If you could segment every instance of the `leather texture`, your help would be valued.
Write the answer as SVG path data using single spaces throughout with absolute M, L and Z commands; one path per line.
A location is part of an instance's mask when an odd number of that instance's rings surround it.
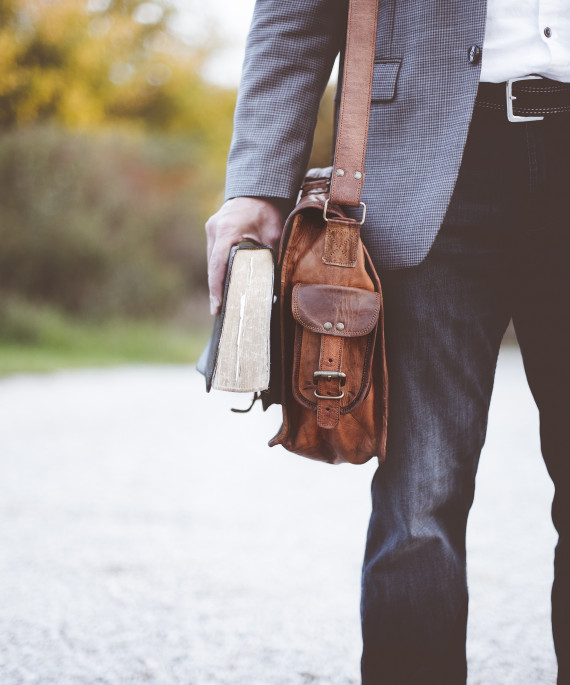
M 280 335 L 282 428 L 269 445 L 281 444 L 288 450 L 307 457 L 331 463 L 363 463 L 375 456 L 384 461 L 386 445 L 388 383 L 385 356 L 381 287 L 377 274 L 360 237 L 360 221 L 350 217 L 333 200 L 330 176 L 319 169 L 309 174 L 296 208 L 287 220 L 282 237 L 279 255 L 280 279 Z M 335 159 L 351 168 L 363 168 L 373 69 L 377 7 L 376 0 L 351 0 L 347 35 L 347 61 L 341 118 L 336 143 Z M 334 196 L 355 207 L 360 204 L 362 172 L 356 171 L 348 183 L 338 185 Z M 332 183 L 347 175 L 337 164 Z
M 360 237 L 360 227 L 354 224 L 338 218 L 332 218 L 327 222 L 323 260 L 328 264 L 333 265 L 342 266 L 350 268 L 355 266 L 357 257 L 357 248 Z
M 281 444 L 288 450 L 306 457 L 330 463 L 363 463 L 375 456 L 384 461 L 386 442 L 388 386 L 385 356 L 381 286 L 378 277 L 359 235 L 359 223 L 346 217 L 338 206 L 328 205 L 328 223 L 323 216 L 325 201 L 329 196 L 329 179 L 316 177 L 323 169 L 310 175 L 297 207 L 288 219 L 283 234 L 279 255 L 280 277 L 280 324 L 281 366 L 279 370 L 283 421 L 280 431 L 270 442 L 271 446 Z M 332 221 L 344 229 L 346 236 L 340 236 L 339 260 L 342 265 L 325 262 L 327 226 Z M 354 255 L 354 265 L 346 265 Z
M 381 300 L 379 293 L 371 292 L 359 288 L 341 287 L 335 285 L 298 283 L 293 287 L 292 302 L 292 309 L 295 320 L 308 330 L 323 335 L 331 335 L 343 337 L 357 337 L 369 334 L 377 323 Z
M 330 201 L 335 204 L 357 207 L 359 206 L 364 178 L 364 167 L 370 110 L 370 104 L 374 71 L 375 42 L 378 10 L 378 0 L 350 0 L 345 49 L 345 66 L 341 101 L 339 109 L 335 155 L 331 182 Z
M 564 115 L 570 112 L 570 83 L 564 83 L 546 79 L 534 79 L 514 82 L 512 86 L 513 102 L 513 115 L 518 116 L 555 116 Z M 480 83 L 478 89 L 477 106 L 504 112 L 506 113 L 505 83 Z

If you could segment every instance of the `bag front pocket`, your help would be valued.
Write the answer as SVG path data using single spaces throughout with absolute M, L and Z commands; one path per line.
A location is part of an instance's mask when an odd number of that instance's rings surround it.
M 292 390 L 295 401 L 318 412 L 320 427 L 331 428 L 336 426 L 339 416 L 353 411 L 366 396 L 370 388 L 372 359 L 382 296 L 376 292 L 354 287 L 299 283 L 294 286 L 292 296 L 292 313 L 296 323 L 293 366 Z

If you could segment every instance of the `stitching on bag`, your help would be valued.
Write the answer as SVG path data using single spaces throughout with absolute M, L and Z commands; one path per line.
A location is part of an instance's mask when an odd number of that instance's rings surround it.
M 305 330 L 318 334 L 321 332 L 311 330 L 295 320 L 294 348 L 292 361 L 293 371 L 293 380 L 292 385 L 293 399 L 298 402 L 303 406 L 315 412 L 317 411 L 317 403 L 307 399 L 304 395 L 300 387 L 300 373 L 302 349 Z M 340 412 L 342 415 L 350 413 L 363 401 L 365 400 L 372 385 L 371 367 L 372 353 L 372 344 L 376 337 L 373 326 L 372 331 L 367 334 L 366 345 L 364 353 L 364 363 L 360 383 L 353 400 L 345 405 L 340 405 Z M 354 344 L 359 344 L 356 338 L 346 338 L 346 343 L 352 340 Z M 374 293 L 378 296 L 380 293 Z
M 380 310 L 380 297 L 379 293 L 374 292 L 376 303 L 374 313 L 374 317 L 371 322 L 363 330 L 351 331 L 352 335 L 340 335 L 334 332 L 329 333 L 316 326 L 312 326 L 303 316 L 300 311 L 298 303 L 298 297 L 299 289 L 296 289 L 293 294 L 292 304 L 293 314 L 296 321 L 309 331 L 323 335 L 332 335 L 338 337 L 348 338 L 353 337 L 360 337 L 369 334 L 377 323 Z
M 363 370 L 360 383 L 353 400 L 345 405 L 340 405 L 340 413 L 343 415 L 350 413 L 368 396 L 369 391 L 372 386 L 372 378 L 370 374 L 370 364 L 372 356 L 371 351 L 371 346 L 373 335 L 367 335 L 366 348 L 364 354 L 364 361 Z M 294 383 L 293 390 L 293 399 L 306 408 L 310 409 L 315 412 L 317 411 L 317 403 L 309 400 L 304 396 L 299 386 L 300 374 L 300 364 L 301 354 L 299 350 L 298 363 L 294 363 L 293 374 Z M 302 335 L 305 330 L 300 324 L 296 325 L 301 331 L 301 337 L 299 347 L 302 348 Z M 367 378 L 369 378 L 369 382 L 365 383 Z

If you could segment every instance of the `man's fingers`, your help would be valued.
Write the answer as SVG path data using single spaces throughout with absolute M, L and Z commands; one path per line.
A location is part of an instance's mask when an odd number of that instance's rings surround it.
M 216 213 L 206 221 L 205 227 L 207 242 L 207 260 L 209 264 L 216 240 L 217 232 L 218 218 Z

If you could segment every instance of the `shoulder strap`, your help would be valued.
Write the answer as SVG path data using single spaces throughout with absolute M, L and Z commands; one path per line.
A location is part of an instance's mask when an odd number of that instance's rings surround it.
M 369 121 L 378 14 L 378 0 L 350 0 L 348 17 L 342 90 L 330 198 L 331 203 L 340 205 L 359 206 L 364 176 L 364 164 Z

